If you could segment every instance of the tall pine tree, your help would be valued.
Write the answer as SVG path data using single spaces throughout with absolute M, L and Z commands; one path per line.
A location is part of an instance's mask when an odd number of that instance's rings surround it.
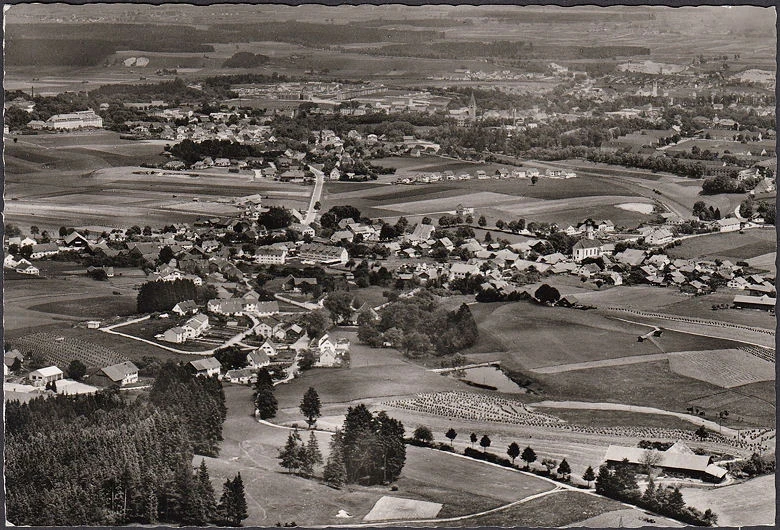
M 343 487 L 346 482 L 347 472 L 344 460 L 342 434 L 338 429 L 333 436 L 330 445 L 330 452 L 323 473 L 323 478 L 328 485 L 337 489 Z

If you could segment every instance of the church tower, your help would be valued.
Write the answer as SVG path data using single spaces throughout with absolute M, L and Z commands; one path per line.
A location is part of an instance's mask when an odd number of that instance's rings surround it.
M 477 107 L 473 92 L 471 94 L 468 110 L 469 108 L 469 116 L 472 120 L 477 118 L 476 117 L 477 111 Z

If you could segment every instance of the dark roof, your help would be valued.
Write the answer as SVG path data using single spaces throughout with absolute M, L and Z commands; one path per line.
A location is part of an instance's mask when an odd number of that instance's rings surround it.
M 133 373 L 137 373 L 139 369 L 130 361 L 126 361 L 121 363 L 105 367 L 100 371 L 104 374 L 111 380 L 115 382 L 121 381 L 125 377 Z

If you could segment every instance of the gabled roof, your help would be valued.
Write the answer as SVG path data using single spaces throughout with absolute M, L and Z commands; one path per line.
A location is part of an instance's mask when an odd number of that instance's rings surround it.
M 207 357 L 209 358 L 200 359 L 192 361 L 188 364 L 198 371 L 203 371 L 213 369 L 217 369 L 221 368 L 221 363 L 214 357 Z
M 127 376 L 138 372 L 139 369 L 131 361 L 126 361 L 121 363 L 105 367 L 100 371 L 104 374 L 111 380 L 115 382 L 120 381 Z
M 37 374 L 43 377 L 49 377 L 63 374 L 62 370 L 61 370 L 56 366 L 50 366 L 48 367 L 44 367 L 33 371 L 31 374 Z
M 625 459 L 634 464 L 642 464 L 644 455 L 648 451 L 658 454 L 660 458 L 657 466 L 692 471 L 705 472 L 711 461 L 711 456 L 691 454 L 676 452 L 647 450 L 635 447 L 626 447 L 610 445 L 605 456 L 606 461 L 620 462 Z

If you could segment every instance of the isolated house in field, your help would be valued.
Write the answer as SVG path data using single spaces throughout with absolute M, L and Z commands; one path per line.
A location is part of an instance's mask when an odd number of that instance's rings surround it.
M 189 362 L 188 367 L 198 376 L 204 376 L 208 377 L 215 376 L 219 376 L 221 368 L 221 364 L 215 357 L 207 357 L 209 358 L 200 359 Z
M 98 374 L 92 377 L 107 383 L 106 386 L 116 385 L 121 387 L 138 381 L 139 369 L 131 361 L 127 361 L 120 363 L 103 368 Z
M 60 380 L 64 378 L 63 372 L 56 366 L 49 366 L 32 371 L 28 376 L 28 378 L 33 386 L 38 387 L 45 387 L 48 383 Z

